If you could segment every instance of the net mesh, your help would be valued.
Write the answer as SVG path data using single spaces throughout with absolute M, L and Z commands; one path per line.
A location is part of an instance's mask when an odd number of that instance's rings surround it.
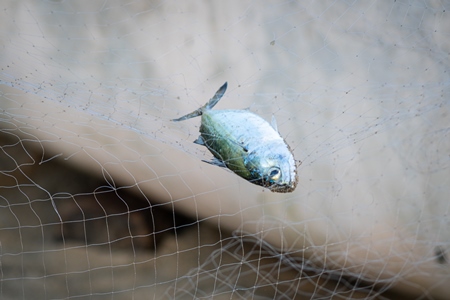
M 0 3 L 0 299 L 311 299 L 393 299 L 400 297 L 423 299 L 445 299 L 449 292 L 450 273 L 448 253 L 450 249 L 449 216 L 450 169 L 449 104 L 450 3 L 446 1 L 329 1 L 313 2 L 281 1 L 184 2 L 166 1 L 9 1 Z M 202 162 L 212 158 L 210 151 L 193 142 L 199 135 L 200 117 L 177 123 L 170 121 L 203 106 L 226 80 L 228 91 L 214 109 L 248 109 L 269 121 L 275 115 L 280 133 L 301 163 L 298 169 L 299 183 L 294 193 L 278 194 L 251 184 L 231 172 Z

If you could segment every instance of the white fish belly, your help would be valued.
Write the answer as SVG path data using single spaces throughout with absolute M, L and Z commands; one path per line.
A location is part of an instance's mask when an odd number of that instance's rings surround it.
M 277 141 L 285 144 L 282 138 L 269 123 L 260 117 L 248 111 L 242 110 L 220 110 L 212 111 L 206 111 L 202 117 L 202 126 L 214 126 L 213 130 L 209 129 L 209 131 L 214 131 L 225 138 L 229 138 L 243 146 L 250 151 L 261 146 L 263 144 Z

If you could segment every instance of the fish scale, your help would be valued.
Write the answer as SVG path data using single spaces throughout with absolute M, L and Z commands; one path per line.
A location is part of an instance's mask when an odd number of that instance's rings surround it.
M 274 192 L 293 192 L 297 184 L 297 167 L 291 150 L 277 131 L 274 118 L 271 125 L 261 117 L 247 110 L 212 110 L 226 91 L 227 83 L 225 83 L 205 105 L 195 111 L 172 121 L 181 121 L 196 117 L 201 115 L 200 137 L 194 142 L 208 148 L 215 158 L 211 161 L 205 161 L 211 164 L 228 168 L 236 174 L 252 183 L 265 187 Z

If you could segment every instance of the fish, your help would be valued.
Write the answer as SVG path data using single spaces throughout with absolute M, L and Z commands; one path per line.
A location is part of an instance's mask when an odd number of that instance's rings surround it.
M 220 167 L 227 168 L 237 175 L 254 184 L 267 188 L 273 192 L 283 193 L 294 192 L 298 181 L 296 161 L 290 148 L 283 138 L 279 134 L 274 115 L 270 124 L 264 119 L 248 110 L 215 110 L 211 109 L 221 100 L 228 86 L 226 81 L 206 104 L 192 112 L 172 121 L 177 122 L 201 116 L 200 136 L 193 142 L 206 147 L 214 157 L 211 161 L 203 161 Z

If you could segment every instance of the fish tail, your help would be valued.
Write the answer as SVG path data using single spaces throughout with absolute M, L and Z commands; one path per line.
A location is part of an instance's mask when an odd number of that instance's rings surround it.
M 202 108 L 207 109 L 211 109 L 217 104 L 224 94 L 227 88 L 227 82 L 225 82 L 217 91 L 215 94 Z
M 188 114 L 176 119 L 172 119 L 171 121 L 175 121 L 176 122 L 181 121 L 195 117 L 202 115 L 203 111 L 203 107 L 200 108 Z
M 203 114 L 203 111 L 211 109 L 217 104 L 224 94 L 227 88 L 227 82 L 225 82 L 217 91 L 213 97 L 203 106 L 192 112 L 188 114 L 176 119 L 172 119 L 172 121 L 181 121 L 195 117 L 199 116 Z

